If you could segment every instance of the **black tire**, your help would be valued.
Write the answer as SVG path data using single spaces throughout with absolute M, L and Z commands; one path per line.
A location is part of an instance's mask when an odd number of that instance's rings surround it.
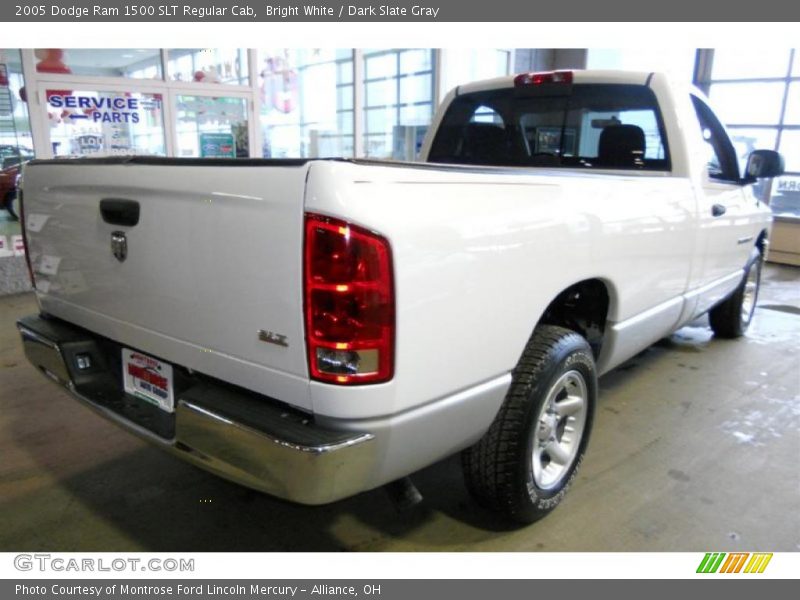
M 479 442 L 462 453 L 462 465 L 468 490 L 480 504 L 517 522 L 527 524 L 544 517 L 560 503 L 573 482 L 584 455 L 590 434 L 597 392 L 597 375 L 592 351 L 584 338 L 573 331 L 560 327 L 547 325 L 538 327 L 530 339 L 514 372 L 512 382 L 503 404 L 491 427 Z M 566 406 L 560 403 L 576 398 L 565 390 L 580 387 L 581 379 L 585 398 L 580 434 L 574 436 L 570 452 L 572 459 L 561 466 L 543 450 L 538 450 L 539 459 L 534 456 L 534 451 L 543 447 L 540 437 L 547 437 L 560 443 L 569 437 L 567 425 L 572 416 L 557 417 L 556 413 L 546 412 L 547 406 Z M 552 466 L 561 470 L 561 476 L 546 486 L 546 470 Z M 555 391 L 562 381 L 566 381 L 561 400 Z M 573 432 L 577 430 L 577 416 L 571 425 Z M 551 419 L 563 419 L 563 425 Z
M 16 192 L 9 192 L 4 200 L 4 205 L 8 213 L 9 213 L 13 220 L 20 220 L 17 211 L 15 210 L 16 198 Z
M 762 255 L 758 248 L 754 248 L 746 265 L 741 283 L 729 297 L 709 311 L 709 321 L 715 336 L 730 339 L 741 337 L 746 331 L 751 323 L 758 297 L 762 264 Z

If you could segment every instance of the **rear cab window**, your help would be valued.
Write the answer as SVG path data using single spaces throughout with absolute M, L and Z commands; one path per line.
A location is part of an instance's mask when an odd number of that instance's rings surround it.
M 565 86 L 542 86 L 545 89 L 507 88 L 464 94 L 454 99 L 444 117 L 429 152 L 429 162 L 440 163 L 530 167 L 562 167 L 586 169 L 670 170 L 670 160 L 663 123 L 655 95 L 649 87 L 642 85 L 614 84 L 578 84 Z

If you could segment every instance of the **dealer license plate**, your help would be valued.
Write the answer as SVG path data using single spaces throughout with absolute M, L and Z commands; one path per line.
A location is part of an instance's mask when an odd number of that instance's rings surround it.
M 161 409 L 170 413 L 174 412 L 173 378 L 173 370 L 171 365 L 153 358 L 137 351 L 123 348 L 122 353 L 123 378 L 125 392 L 136 396 L 157 406 Z

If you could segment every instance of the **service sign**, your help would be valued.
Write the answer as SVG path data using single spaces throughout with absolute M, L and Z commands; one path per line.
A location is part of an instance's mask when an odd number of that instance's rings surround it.
M 74 122 L 87 121 L 97 123 L 139 123 L 142 118 L 142 111 L 150 111 L 160 109 L 160 101 L 156 99 L 143 99 L 134 97 L 127 93 L 101 95 L 80 93 L 68 93 L 61 91 L 47 91 L 47 98 L 49 107 L 54 110 L 61 111 L 60 115 L 62 119 Z

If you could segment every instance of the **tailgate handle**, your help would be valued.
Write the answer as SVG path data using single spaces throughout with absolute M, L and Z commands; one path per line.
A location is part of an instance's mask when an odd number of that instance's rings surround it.
M 113 198 L 105 198 L 100 201 L 100 210 L 102 217 L 105 222 L 113 225 L 133 227 L 138 224 L 140 213 L 140 206 L 138 202 L 133 200 Z

